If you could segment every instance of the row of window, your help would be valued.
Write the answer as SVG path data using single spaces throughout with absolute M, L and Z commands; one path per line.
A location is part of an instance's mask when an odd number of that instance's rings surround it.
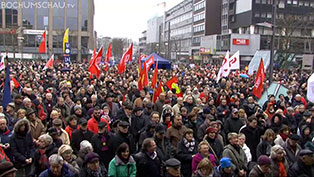
M 205 13 L 199 13 L 201 14 L 194 15 L 194 22 L 205 19 Z
M 202 1 L 204 2 L 201 2 L 197 4 L 194 5 L 194 11 L 196 11 L 205 7 L 206 3 L 206 1 Z
M 263 13 L 257 12 L 256 11 L 254 17 L 268 18 L 272 18 L 272 13 L 268 13 L 262 12 Z
M 308 6 L 314 7 L 314 2 L 305 1 L 301 0 L 286 0 L 286 3 L 289 4 L 301 6 L 303 6 L 310 7 Z M 273 2 L 273 0 L 255 0 L 255 3 L 258 4 L 272 4 Z M 285 0 L 281 0 L 279 3 L 279 5 L 283 5 L 285 4 Z
M 200 24 L 202 25 L 194 26 L 193 28 L 193 32 L 198 32 L 206 30 L 205 29 L 205 24 Z
M 181 16 L 175 18 L 170 21 L 170 25 L 173 25 L 189 19 L 192 18 L 192 12 L 188 12 L 190 13 L 187 13 Z
M 188 26 L 184 27 L 172 30 L 170 34 L 172 36 L 180 35 L 190 33 L 192 32 L 191 27 L 192 26 Z

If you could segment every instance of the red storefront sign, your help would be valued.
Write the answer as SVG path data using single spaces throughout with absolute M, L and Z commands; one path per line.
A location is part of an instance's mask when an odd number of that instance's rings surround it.
M 233 41 L 233 45 L 249 45 L 249 39 L 238 39 L 234 38 Z

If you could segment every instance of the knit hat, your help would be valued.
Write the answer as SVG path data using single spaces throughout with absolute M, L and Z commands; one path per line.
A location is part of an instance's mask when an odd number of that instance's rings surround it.
M 228 168 L 232 166 L 230 159 L 227 157 L 223 157 L 220 161 L 220 167 L 223 168 Z
M 271 159 L 265 155 L 261 155 L 258 159 L 257 163 L 259 163 L 257 164 L 261 166 L 262 165 L 270 165 L 271 163 Z
M 0 163 L 0 177 L 3 177 L 7 175 L 8 174 L 13 173 L 11 172 L 16 172 L 17 170 L 18 169 L 14 168 L 14 166 L 12 162 L 7 161 L 5 162 Z
M 79 105 L 75 105 L 77 106 L 74 106 L 74 111 L 78 111 L 76 110 L 81 109 L 83 108 Z
M 216 132 L 216 128 L 212 127 L 208 127 L 206 131 L 207 131 L 207 135 L 209 133 L 215 133 Z
M 87 148 L 91 148 L 92 150 L 92 145 L 89 141 L 85 140 L 83 140 L 80 144 L 80 150 L 82 150 Z
M 60 147 L 58 150 L 58 154 L 61 155 L 65 152 L 67 151 L 71 151 L 72 154 L 73 150 L 72 150 L 71 146 L 64 144 L 61 146 Z
M 87 163 L 85 164 L 92 162 L 100 160 L 99 159 L 99 155 L 98 154 L 93 152 L 89 152 L 85 157 L 84 163 Z

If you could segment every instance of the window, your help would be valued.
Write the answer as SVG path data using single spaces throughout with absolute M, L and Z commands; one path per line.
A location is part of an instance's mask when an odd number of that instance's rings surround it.
M 266 4 L 266 0 L 262 0 L 262 4 Z
M 310 6 L 313 7 L 314 7 L 314 2 L 311 2 Z
M 267 18 L 272 18 L 272 13 L 267 13 Z
M 261 2 L 261 0 L 255 0 L 256 5 L 257 4 L 260 4 Z
M 200 10 L 201 9 L 205 7 L 205 1 L 202 2 L 195 5 L 194 6 L 194 11 Z
M 205 26 L 203 23 L 202 25 L 194 26 L 193 28 L 193 32 L 197 32 L 204 31 L 205 27 Z
M 304 2 L 304 6 L 308 7 L 309 6 L 309 2 L 305 1 L 307 2 Z
M 201 13 L 201 14 L 194 15 L 194 22 L 201 20 L 203 20 L 205 17 L 205 13 Z
M 256 17 L 260 17 L 260 13 L 258 12 L 256 12 L 254 16 Z
M 287 0 L 287 4 L 292 4 L 292 0 Z
M 303 1 L 299 1 L 299 6 L 304 6 L 304 2 Z
M 267 2 L 268 4 L 272 4 L 272 0 L 268 0 Z
M 298 3 L 298 1 L 297 0 L 293 0 L 293 5 L 297 5 Z

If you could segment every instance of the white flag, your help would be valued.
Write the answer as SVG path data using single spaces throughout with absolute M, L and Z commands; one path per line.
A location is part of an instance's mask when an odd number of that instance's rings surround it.
M 313 103 L 314 103 L 314 72 L 309 78 L 307 82 L 307 99 Z
M 228 61 L 230 71 L 231 70 L 241 69 L 240 68 L 240 54 L 238 50 Z
M 0 68 L 0 72 L 1 71 L 5 69 L 4 56 L 1 56 Z
M 220 68 L 217 76 L 217 80 L 216 82 L 218 83 L 222 76 L 223 77 L 227 77 L 229 75 L 230 71 L 228 63 L 229 57 L 229 51 L 227 51 L 227 52 L 224 59 L 222 64 Z

